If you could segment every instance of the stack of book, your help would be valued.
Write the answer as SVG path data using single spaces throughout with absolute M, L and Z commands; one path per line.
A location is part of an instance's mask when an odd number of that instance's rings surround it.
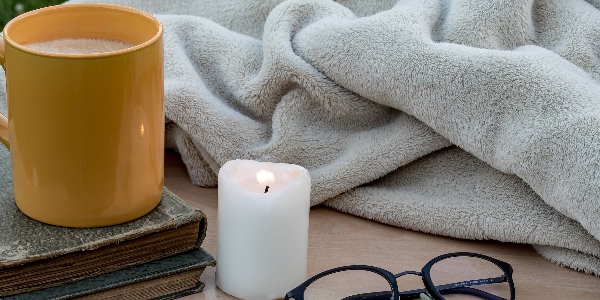
M 214 258 L 200 247 L 206 232 L 206 217 L 202 212 L 189 205 L 168 190 L 164 189 L 162 201 L 152 212 L 138 219 L 119 225 L 87 229 L 59 227 L 38 222 L 21 213 L 14 203 L 10 165 L 10 156 L 5 149 L 0 149 L 0 299 L 69 299 L 73 298 L 92 299 L 172 299 L 201 291 L 205 285 L 199 279 L 206 266 L 215 266 Z

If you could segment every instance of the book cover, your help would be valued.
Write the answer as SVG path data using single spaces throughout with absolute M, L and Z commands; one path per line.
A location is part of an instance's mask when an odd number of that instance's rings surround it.
M 0 148 L 0 297 L 45 288 L 100 275 L 165 257 L 199 247 L 206 234 L 206 219 L 204 214 L 165 189 L 160 204 L 149 214 L 127 223 L 112 226 L 96 228 L 67 228 L 45 224 L 27 217 L 15 206 L 12 184 L 10 154 L 4 147 Z
M 206 266 L 215 266 L 215 259 L 201 248 L 199 248 L 154 261 L 139 265 L 91 278 L 46 289 L 10 296 L 2 299 L 9 300 L 19 300 L 34 299 L 57 300 L 77 298 L 83 299 L 172 299 L 201 291 L 205 285 L 199 279 Z

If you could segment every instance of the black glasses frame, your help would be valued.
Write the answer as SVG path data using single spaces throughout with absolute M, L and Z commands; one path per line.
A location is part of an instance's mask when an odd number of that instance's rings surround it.
M 443 294 L 467 294 L 479 297 L 488 300 L 507 300 L 505 299 L 478 289 L 472 288 L 473 286 L 505 282 L 509 284 L 511 295 L 510 300 L 514 300 L 515 296 L 515 289 L 512 277 L 513 270 L 510 264 L 482 254 L 467 252 L 458 252 L 441 255 L 431 260 L 422 268 L 421 272 L 413 271 L 407 271 L 395 274 L 381 268 L 365 265 L 352 265 L 334 268 L 320 273 L 310 278 L 286 294 L 284 299 L 304 300 L 304 292 L 309 285 L 321 278 L 334 273 L 350 270 L 360 270 L 369 271 L 378 274 L 387 280 L 390 286 L 390 291 L 376 292 L 360 294 L 347 297 L 341 300 L 399 300 L 401 295 L 403 299 L 419 299 L 421 293 L 425 293 L 435 300 L 444 300 Z M 431 267 L 436 263 L 446 259 L 462 256 L 479 258 L 491 262 L 497 266 L 502 270 L 504 274 L 498 277 L 472 280 L 443 285 L 435 286 L 431 279 Z M 421 289 L 399 292 L 398 285 L 395 279 L 408 274 L 421 276 L 426 289 Z

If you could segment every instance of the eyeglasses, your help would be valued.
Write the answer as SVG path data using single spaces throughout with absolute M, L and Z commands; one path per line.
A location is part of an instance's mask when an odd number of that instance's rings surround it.
M 413 271 L 407 271 L 396 274 L 377 267 L 365 265 L 353 265 L 334 268 L 317 274 L 287 293 L 284 299 L 307 300 L 341 299 L 346 300 L 392 300 L 407 299 L 440 300 L 460 299 L 515 300 L 515 290 L 512 275 L 513 270 L 510 264 L 481 254 L 466 252 L 458 252 L 441 255 L 431 260 L 422 268 L 421 272 Z M 425 288 L 399 292 L 398 285 L 395 279 L 405 275 L 414 275 L 421 276 Z M 346 291 L 344 295 L 333 295 L 334 291 L 327 287 L 334 283 L 344 282 Z M 362 285 L 367 282 L 372 285 L 378 283 L 379 292 L 362 293 L 366 287 Z

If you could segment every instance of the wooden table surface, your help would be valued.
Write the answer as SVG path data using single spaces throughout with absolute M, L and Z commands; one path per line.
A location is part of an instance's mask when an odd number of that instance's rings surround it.
M 475 252 L 491 256 L 509 263 L 513 266 L 516 291 L 516 299 L 600 299 L 600 278 L 570 269 L 558 266 L 543 258 L 529 245 L 483 241 L 462 240 L 422 233 L 386 225 L 347 214 L 322 206 L 311 208 L 310 219 L 308 261 L 309 277 L 330 268 L 352 264 L 366 264 L 381 267 L 395 273 L 407 270 L 420 271 L 424 264 L 440 254 L 462 251 Z M 168 150 L 165 156 L 165 185 L 178 196 L 204 212 L 208 220 L 208 231 L 202 247 L 216 258 L 216 242 L 217 188 L 197 188 L 190 181 L 183 163 L 178 155 Z M 203 292 L 182 298 L 187 300 L 210 299 L 236 299 L 221 291 L 215 284 L 215 267 L 207 267 L 201 278 L 206 285 Z M 421 280 L 412 275 L 413 279 L 401 277 L 398 281 L 401 290 L 423 287 L 417 286 Z M 339 282 L 329 287 L 334 290 L 343 290 L 349 283 Z

